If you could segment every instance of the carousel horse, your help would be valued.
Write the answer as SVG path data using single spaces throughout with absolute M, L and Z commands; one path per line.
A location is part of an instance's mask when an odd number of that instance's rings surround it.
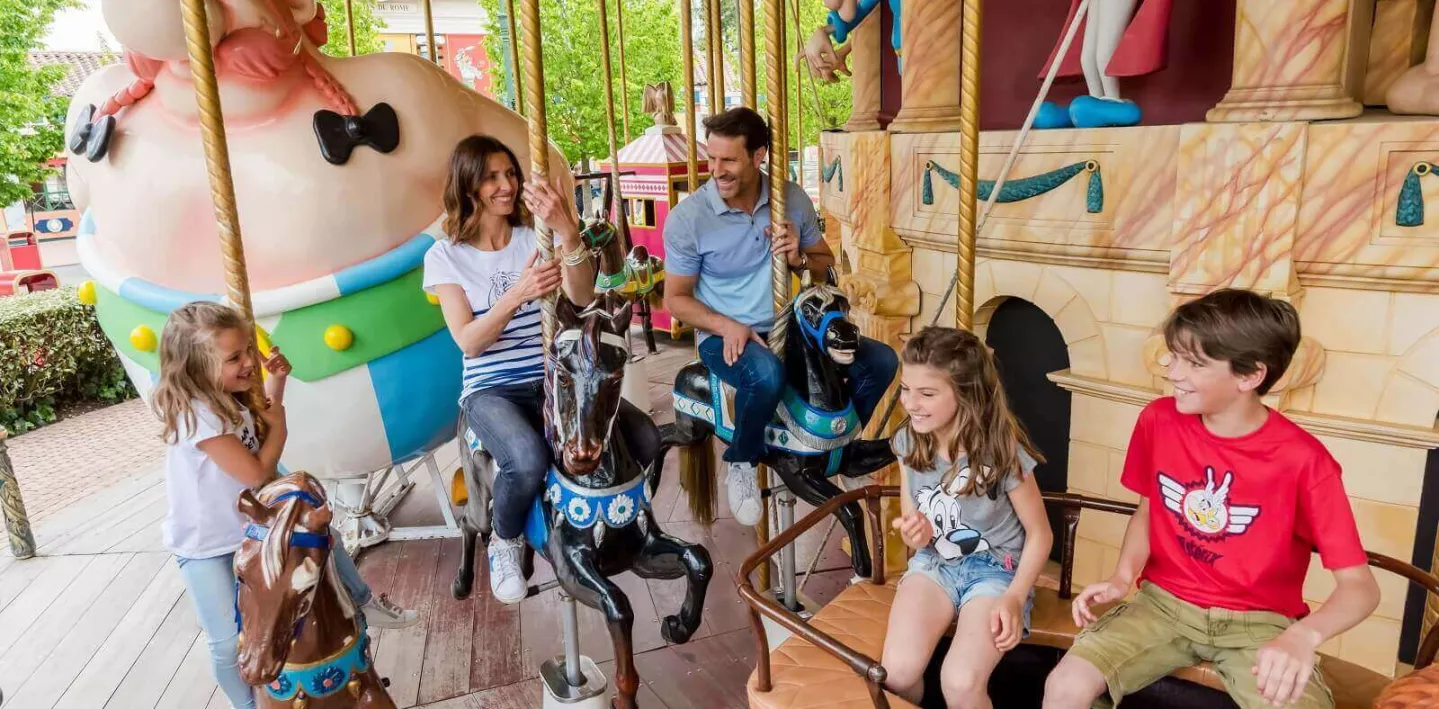
M 839 473 L 860 478 L 895 461 L 887 439 L 871 441 L 858 440 L 862 425 L 844 382 L 844 367 L 853 361 L 859 340 L 858 328 L 846 319 L 849 307 L 847 298 L 835 286 L 832 268 L 828 283 L 811 285 L 807 271 L 802 277 L 802 290 L 780 316 L 787 319 L 789 327 L 783 359 L 788 382 L 775 418 L 766 428 L 766 449 L 759 462 L 775 471 L 789 490 L 815 507 L 844 492 L 827 478 Z M 665 443 L 680 446 L 681 486 L 689 493 L 692 512 L 702 521 L 713 520 L 715 485 L 712 434 L 729 443 L 734 438 L 734 390 L 697 359 L 678 371 L 673 392 L 675 422 L 664 429 Z M 849 536 L 853 569 L 857 577 L 868 577 L 871 571 L 861 507 L 850 502 L 834 512 Z
M 698 628 L 713 564 L 706 549 L 663 533 L 649 506 L 658 486 L 664 453 L 646 469 L 633 460 L 622 435 L 612 435 L 612 427 L 619 408 L 624 367 L 629 358 L 628 329 L 634 306 L 614 292 L 597 295 L 596 302 L 581 312 L 561 294 L 557 304 L 558 326 L 546 369 L 545 427 L 555 457 L 541 494 L 530 510 L 525 531 L 528 548 L 525 573 L 536 550 L 553 566 L 559 587 L 569 596 L 603 613 L 609 626 L 616 662 L 616 708 L 634 709 L 638 680 L 633 660 L 632 631 L 634 616 L 629 599 L 609 577 L 630 570 L 643 579 L 688 579 L 686 594 L 678 614 L 663 618 L 660 634 L 670 643 L 685 643 Z M 464 549 L 452 591 L 456 598 L 467 597 L 472 587 L 477 538 L 491 532 L 489 504 L 495 469 L 480 440 L 461 423 L 468 453 L 462 457 L 466 499 L 460 522 Z
M 234 559 L 238 590 L 237 621 L 240 630 L 238 663 L 242 679 L 259 689 L 255 697 L 261 709 L 393 709 L 397 707 L 374 669 L 365 622 L 339 580 L 331 558 L 330 535 L 332 512 L 320 482 L 306 473 L 293 473 L 267 485 L 257 494 L 247 490 L 240 496 L 239 509 L 248 517 L 245 538 Z

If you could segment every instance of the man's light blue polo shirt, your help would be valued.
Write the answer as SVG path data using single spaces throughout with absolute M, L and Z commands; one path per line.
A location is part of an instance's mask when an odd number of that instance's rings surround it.
M 761 173 L 761 192 L 753 214 L 727 206 L 712 179 L 677 205 L 669 214 L 664 229 L 665 267 L 668 274 L 684 276 L 699 276 L 695 291 L 697 299 L 711 309 L 761 332 L 768 331 L 773 325 L 773 308 L 771 292 L 771 242 L 764 232 L 771 222 L 769 204 L 770 189 L 768 176 Z M 786 216 L 798 231 L 801 250 L 820 242 L 821 236 L 814 207 L 808 195 L 793 181 L 786 184 Z M 711 335 L 697 329 L 697 343 Z

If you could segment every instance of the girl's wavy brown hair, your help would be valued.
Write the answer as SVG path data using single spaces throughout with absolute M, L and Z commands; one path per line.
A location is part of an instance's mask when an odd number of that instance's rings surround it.
M 507 219 L 511 227 L 532 226 L 533 217 L 523 203 L 524 173 L 513 151 L 502 142 L 490 136 L 478 134 L 460 140 L 452 154 L 443 199 L 445 214 L 443 225 L 451 243 L 467 243 L 479 238 L 480 218 L 483 211 L 477 195 L 478 187 L 484 178 L 489 156 L 498 153 L 504 153 L 513 165 L 518 183 L 514 209 Z
M 956 435 L 943 453 L 952 465 L 942 478 L 942 485 L 948 486 L 960 470 L 954 463 L 962 452 L 967 454 L 971 472 L 968 484 L 958 494 L 985 494 L 996 497 L 1006 476 L 1022 473 L 1021 448 L 1039 464 L 1044 460 L 1009 407 L 994 357 L 988 347 L 972 332 L 944 327 L 926 327 L 905 344 L 900 358 L 905 366 L 922 365 L 934 368 L 946 377 L 956 398 Z M 933 433 L 918 433 L 907 419 L 902 427 L 912 444 L 903 461 L 911 469 L 926 470 L 936 466 L 941 444 Z
M 224 421 L 236 427 L 242 424 L 242 407 L 250 409 L 256 424 L 257 434 L 263 439 L 260 412 L 265 406 L 253 392 L 231 394 L 223 389 L 221 355 L 215 343 L 219 333 L 236 329 L 248 338 L 252 356 L 258 368 L 261 361 L 247 322 L 239 312 L 226 305 L 210 302 L 192 302 L 171 312 L 163 329 L 159 352 L 160 376 L 151 396 L 151 408 L 163 424 L 162 440 L 171 444 L 177 443 L 180 430 L 194 431 L 197 423 L 193 402 L 199 400 Z

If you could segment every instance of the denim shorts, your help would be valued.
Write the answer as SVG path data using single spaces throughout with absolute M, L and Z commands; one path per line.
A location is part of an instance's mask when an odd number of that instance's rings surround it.
M 1001 597 L 1007 590 L 1015 577 L 1014 569 L 1006 569 L 1003 562 L 988 552 L 973 553 L 957 559 L 945 560 L 932 549 L 928 547 L 917 552 L 909 561 L 905 576 L 916 575 L 928 578 L 945 591 L 958 612 L 966 603 L 979 598 Z M 1034 592 L 1031 588 L 1023 609 L 1024 638 L 1029 635 L 1034 597 Z

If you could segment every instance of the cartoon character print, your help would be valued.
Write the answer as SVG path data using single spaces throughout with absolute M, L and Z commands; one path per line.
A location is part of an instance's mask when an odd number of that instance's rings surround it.
M 500 297 L 518 282 L 521 274 L 513 271 L 498 271 L 493 274 L 491 278 L 491 287 L 489 297 L 492 304 L 497 301 Z
M 981 533 L 961 521 L 962 513 L 958 497 L 950 491 L 963 489 L 971 474 L 967 465 L 956 476 L 948 491 L 937 485 L 922 487 L 916 497 L 916 508 L 930 521 L 933 528 L 932 542 L 937 553 L 947 561 L 982 551 L 986 551 L 991 547 Z
M 252 453 L 258 453 L 261 447 L 257 437 L 254 431 L 254 427 L 250 425 L 242 425 L 236 433 L 242 444 Z
M 1158 472 L 1158 480 L 1166 507 L 1184 522 L 1189 529 L 1207 537 L 1219 537 L 1242 534 L 1247 530 L 1262 510 L 1257 506 L 1230 505 L 1227 498 L 1235 474 L 1227 471 L 1221 483 L 1215 488 L 1214 467 L 1210 466 L 1205 469 L 1206 477 L 1205 482 L 1185 485 L 1162 472 Z

